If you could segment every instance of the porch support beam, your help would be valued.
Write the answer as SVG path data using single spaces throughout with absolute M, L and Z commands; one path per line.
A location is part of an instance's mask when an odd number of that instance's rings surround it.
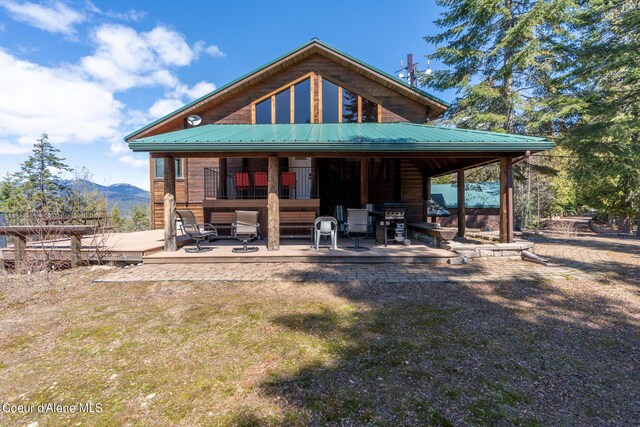
M 431 199 L 432 197 L 432 180 L 431 176 L 426 176 L 425 174 L 424 178 L 425 194 L 425 202 Z M 427 223 L 428 222 L 436 222 L 436 218 L 432 216 L 433 217 L 426 218 Z M 428 211 L 428 207 L 426 203 L 424 205 L 424 214 L 426 215 Z
M 227 192 L 226 186 L 227 176 L 227 158 L 218 158 L 219 166 L 219 183 L 217 183 L 219 190 L 215 195 L 219 198 L 226 196 Z
M 279 199 L 278 195 L 279 179 L 279 160 L 277 156 L 268 156 L 268 196 L 267 200 L 268 222 L 268 233 L 267 250 L 279 250 L 280 237 L 279 222 Z
M 363 209 L 369 200 L 369 159 L 363 158 L 360 162 L 360 207 Z
M 500 160 L 500 233 L 499 237 L 501 243 L 510 243 L 514 241 L 513 201 L 513 170 L 510 157 L 502 157 Z
M 169 252 L 173 252 L 177 251 L 176 231 L 176 221 L 175 214 L 176 205 L 175 162 L 175 158 L 168 156 L 164 158 L 164 196 L 163 200 L 164 208 L 164 251 Z
M 466 231 L 466 219 L 465 196 L 465 181 L 464 170 L 458 170 L 457 175 L 457 204 L 458 226 L 458 237 L 464 238 Z

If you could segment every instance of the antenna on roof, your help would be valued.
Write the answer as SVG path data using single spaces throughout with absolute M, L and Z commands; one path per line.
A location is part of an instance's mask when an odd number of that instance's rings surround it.
M 413 54 L 407 54 L 407 66 L 405 67 L 402 60 L 400 62 L 401 68 L 396 72 L 398 77 L 399 78 L 404 80 L 406 78 L 408 84 L 412 86 L 417 87 L 418 79 L 418 74 L 423 74 L 429 77 L 432 73 L 430 66 L 430 61 L 426 55 L 425 56 L 427 59 L 427 69 L 424 71 L 419 71 L 417 68 L 418 63 L 413 63 Z

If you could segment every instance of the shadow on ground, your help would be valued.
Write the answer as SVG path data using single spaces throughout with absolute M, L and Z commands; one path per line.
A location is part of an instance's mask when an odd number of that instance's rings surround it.
M 275 374 L 262 386 L 265 392 L 278 398 L 284 405 L 302 410 L 309 424 L 361 425 L 632 425 L 640 419 L 639 334 L 638 323 L 624 301 L 608 296 L 606 292 L 585 293 L 581 284 L 559 285 L 542 280 L 525 281 L 509 280 L 486 284 L 384 284 L 353 282 L 331 285 L 336 294 L 353 302 L 357 308 L 353 313 L 340 313 L 329 310 L 288 315 L 271 319 L 274 324 L 300 332 L 326 338 L 336 359 L 335 364 L 307 366 L 293 374 Z M 237 422 L 260 422 L 248 413 Z

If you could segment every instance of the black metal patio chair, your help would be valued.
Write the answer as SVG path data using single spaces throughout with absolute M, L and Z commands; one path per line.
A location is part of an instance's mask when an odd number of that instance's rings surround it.
M 193 253 L 208 251 L 212 250 L 212 248 L 203 248 L 200 243 L 206 240 L 210 241 L 211 237 L 217 237 L 218 233 L 216 227 L 207 223 L 200 225 L 198 224 L 194 213 L 189 210 L 176 210 L 176 213 L 180 219 L 181 223 L 180 226 L 184 234 L 188 236 L 196 242 L 196 248 L 186 248 L 184 252 Z
M 369 211 L 366 209 L 347 209 L 346 233 L 347 237 L 354 239 L 354 246 L 344 248 L 348 250 L 359 251 L 366 251 L 370 248 L 360 246 L 360 239 L 366 236 L 368 231 L 368 221 Z

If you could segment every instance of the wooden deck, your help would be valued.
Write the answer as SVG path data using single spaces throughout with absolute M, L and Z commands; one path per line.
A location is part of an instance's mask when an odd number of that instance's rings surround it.
M 372 239 L 363 239 L 360 245 L 372 248 L 367 252 L 353 252 L 342 248 L 353 245 L 353 240 L 340 237 L 337 250 L 331 250 L 327 247 L 322 247 L 317 252 L 309 239 L 282 239 L 279 251 L 267 251 L 266 240 L 254 241 L 250 246 L 259 246 L 259 252 L 243 254 L 233 253 L 232 248 L 242 246 L 240 241 L 233 239 L 223 239 L 202 245 L 213 250 L 200 253 L 186 253 L 183 247 L 192 243 L 186 236 L 178 236 L 179 251 L 173 252 L 163 252 L 163 229 L 129 233 L 114 233 L 102 236 L 83 237 L 81 246 L 82 260 L 87 261 L 95 260 L 97 251 L 104 262 L 153 263 L 198 263 L 243 262 L 259 263 L 266 262 L 309 262 L 332 263 L 385 263 L 444 262 L 448 259 L 457 256 L 455 253 L 442 249 L 430 247 L 420 242 L 416 242 L 408 247 L 400 245 L 376 246 Z M 58 259 L 65 259 L 70 256 L 70 241 L 66 239 L 43 242 L 28 242 L 26 254 L 36 256 L 43 246 Z M 13 246 L 2 250 L 1 260 L 14 261 Z
M 149 230 L 140 232 L 100 234 L 93 236 L 84 236 L 81 240 L 81 258 L 85 261 L 95 260 L 98 256 L 105 262 L 124 262 L 137 263 L 142 262 L 144 256 L 164 250 L 163 230 Z M 71 250 L 69 238 L 42 242 L 36 241 L 28 242 L 26 248 L 27 257 L 36 256 L 44 250 L 48 252 L 53 260 L 64 260 L 70 257 Z M 15 257 L 13 245 L 0 250 L 0 260 L 14 261 Z M 178 236 L 178 247 L 183 246 L 192 242 L 185 236 Z
M 334 250 L 329 249 L 328 244 L 316 251 L 310 239 L 289 239 L 281 240 L 279 251 L 267 251 L 265 240 L 252 242 L 249 246 L 254 246 L 259 248 L 258 252 L 248 253 L 234 253 L 231 249 L 242 246 L 238 240 L 220 240 L 202 245 L 213 249 L 207 252 L 188 253 L 182 248 L 175 252 L 156 252 L 143 258 L 144 264 L 173 263 L 209 263 L 232 262 L 264 263 L 281 262 L 328 263 L 425 263 L 444 262 L 459 255 L 446 250 L 431 247 L 419 242 L 407 247 L 402 245 L 391 245 L 387 247 L 375 245 L 373 239 L 361 239 L 361 245 L 371 249 L 367 251 L 357 252 L 348 250 L 343 248 L 353 245 L 353 241 L 345 238 L 340 238 L 338 242 L 338 249 Z

